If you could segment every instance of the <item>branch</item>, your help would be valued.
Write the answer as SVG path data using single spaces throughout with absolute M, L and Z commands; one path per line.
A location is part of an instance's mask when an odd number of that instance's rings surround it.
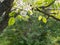
M 37 7 L 37 10 L 45 15 L 49 16 L 47 17 L 52 17 L 54 19 L 58 21 L 60 21 L 60 19 L 57 18 L 52 15 L 48 14 L 48 13 L 38 9 Z
M 53 3 L 57 0 L 53 0 L 50 4 L 46 6 L 42 6 L 38 8 L 45 8 L 49 7 L 53 4 L 55 4 Z
M 60 8 L 56 9 L 52 8 L 50 8 L 46 10 L 60 10 Z

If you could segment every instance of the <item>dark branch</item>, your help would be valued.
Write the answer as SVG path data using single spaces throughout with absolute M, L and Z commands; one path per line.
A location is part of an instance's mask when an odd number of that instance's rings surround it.
M 46 10 L 60 10 L 60 8 L 57 9 L 53 8 L 49 8 Z
M 52 15 L 51 15 L 48 13 L 38 9 L 37 7 L 37 10 L 45 15 L 49 16 L 47 17 L 52 17 L 54 19 L 58 21 L 60 21 L 60 19 L 57 18 Z
M 46 6 L 42 6 L 38 8 L 45 8 L 49 7 L 53 4 L 55 4 L 53 3 L 57 0 L 53 0 L 50 4 Z
M 48 5 L 44 7 L 46 7 L 46 8 L 52 5 L 52 3 L 53 5 L 56 0 L 55 0 L 53 1 Z

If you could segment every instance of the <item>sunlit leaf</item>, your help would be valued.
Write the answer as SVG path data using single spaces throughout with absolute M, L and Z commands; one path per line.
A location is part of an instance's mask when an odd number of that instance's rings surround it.
M 49 5 L 52 1 L 55 1 L 53 0 L 45 0 L 44 4 L 45 2 L 45 6 Z
M 22 19 L 22 16 L 20 15 L 17 16 L 18 19 Z
M 15 21 L 15 18 L 13 17 L 11 17 L 8 22 L 8 26 L 14 25 Z
M 30 9 L 28 12 L 31 16 L 33 13 Z
M 27 14 L 26 16 L 22 18 L 23 19 L 21 20 L 28 21 L 29 17 Z
M 23 17 L 24 16 L 18 15 L 17 14 L 16 18 L 21 21 Z
M 15 14 L 14 10 L 13 12 L 9 13 L 9 16 L 14 16 Z
M 43 23 L 47 23 L 47 20 L 44 16 L 42 19 Z
M 43 4 L 44 0 L 40 1 L 42 0 L 37 0 L 35 3 L 35 5 L 39 7 L 40 6 Z
M 42 16 L 39 16 L 38 18 L 39 22 L 42 18 Z

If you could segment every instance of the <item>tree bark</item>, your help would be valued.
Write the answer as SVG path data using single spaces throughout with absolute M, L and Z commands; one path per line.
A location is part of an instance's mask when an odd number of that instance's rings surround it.
M 3 29 L 7 26 L 7 22 L 9 18 L 9 16 L 8 16 L 11 11 L 12 5 L 12 4 L 14 0 L 5 0 L 1 3 L 0 4 L 0 17 L 4 16 L 3 17 L 2 19 L 3 19 L 0 23 L 0 32 L 4 30 Z M 5 13 L 3 16 L 4 11 Z

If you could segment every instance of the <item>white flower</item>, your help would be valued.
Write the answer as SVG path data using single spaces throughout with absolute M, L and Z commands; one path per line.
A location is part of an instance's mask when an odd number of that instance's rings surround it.
M 21 0 L 19 0 L 15 3 L 18 5 L 23 5 L 23 1 Z
M 20 15 L 25 16 L 26 16 L 29 10 L 31 15 L 32 15 L 32 11 L 30 11 L 32 8 L 29 3 L 23 2 L 23 0 L 17 0 L 16 3 L 16 7 L 15 5 L 16 11 L 17 13 L 18 11 L 18 10 L 22 9 L 24 11 L 20 11 Z M 14 8 L 13 7 L 13 9 L 14 9 Z
M 26 11 L 22 11 L 19 13 L 23 16 L 26 16 L 27 14 L 27 12 Z
M 23 7 L 23 10 L 27 11 L 32 9 L 30 5 L 27 5 Z
M 16 8 L 22 9 L 26 11 L 30 10 L 31 8 L 32 7 L 28 4 L 25 4 L 27 3 L 22 1 L 24 0 L 17 0 L 16 3 L 17 7 L 16 5 Z
M 17 4 L 17 8 L 21 8 L 26 4 L 22 1 L 24 0 L 19 0 L 15 3 Z

